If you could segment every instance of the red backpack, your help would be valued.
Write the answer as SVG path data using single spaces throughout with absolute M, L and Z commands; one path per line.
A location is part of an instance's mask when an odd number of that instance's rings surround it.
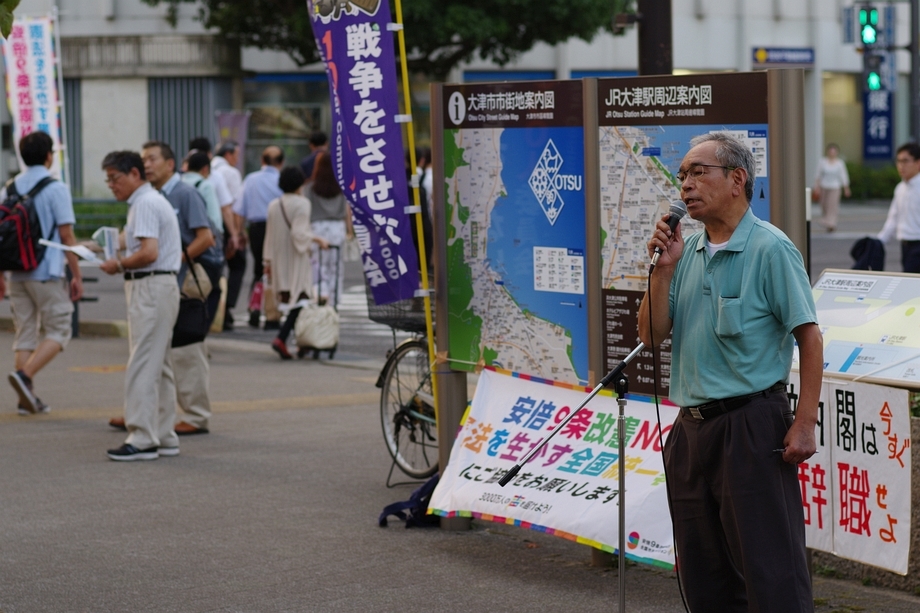
M 9 181 L 6 187 L 7 197 L 0 206 L 0 270 L 23 271 L 33 271 L 43 259 L 46 247 L 38 242 L 43 238 L 40 220 L 34 205 L 34 197 L 55 179 L 46 177 L 41 180 L 25 195 L 20 195 L 16 189 L 14 180 Z M 52 237 L 55 228 L 51 227 L 48 239 Z

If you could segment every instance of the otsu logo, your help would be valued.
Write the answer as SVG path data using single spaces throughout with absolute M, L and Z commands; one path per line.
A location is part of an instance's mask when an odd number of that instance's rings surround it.
M 544 149 L 532 173 L 528 182 L 532 190 L 551 225 L 555 224 L 565 204 L 561 194 L 562 191 L 581 191 L 583 179 L 581 175 L 564 175 L 559 173 L 564 161 L 551 138 Z

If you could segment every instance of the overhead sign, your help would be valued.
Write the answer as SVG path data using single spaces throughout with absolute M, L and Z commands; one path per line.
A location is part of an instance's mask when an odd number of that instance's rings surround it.
M 814 48 L 764 47 L 754 47 L 752 51 L 753 69 L 776 68 L 813 68 L 815 60 L 815 53 Z

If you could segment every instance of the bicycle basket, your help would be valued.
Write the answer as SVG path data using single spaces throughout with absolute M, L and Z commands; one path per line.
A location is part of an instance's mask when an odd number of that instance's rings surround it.
M 368 307 L 368 316 L 374 322 L 386 325 L 398 330 L 416 333 L 426 333 L 426 324 L 424 306 L 424 299 L 420 297 L 413 298 L 382 305 L 376 305 L 370 287 L 366 285 L 366 291 Z

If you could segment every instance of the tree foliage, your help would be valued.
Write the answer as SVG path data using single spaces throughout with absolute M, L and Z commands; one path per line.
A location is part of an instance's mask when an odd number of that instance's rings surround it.
M 503 65 L 539 42 L 554 44 L 573 37 L 589 40 L 601 29 L 610 29 L 614 14 L 631 9 L 631 0 L 404 0 L 402 4 L 410 70 L 427 74 L 435 78 L 444 78 L 453 67 L 476 56 Z M 150 5 L 169 4 L 168 18 L 175 22 L 176 8 L 180 2 L 196 2 L 199 7 L 199 18 L 207 28 L 216 28 L 225 39 L 256 48 L 286 52 L 299 67 L 319 61 L 305 0 L 143 0 Z
M 2 34 L 3 38 L 8 38 L 11 32 L 14 19 L 13 11 L 18 7 L 20 0 L 0 0 L 0 34 Z

